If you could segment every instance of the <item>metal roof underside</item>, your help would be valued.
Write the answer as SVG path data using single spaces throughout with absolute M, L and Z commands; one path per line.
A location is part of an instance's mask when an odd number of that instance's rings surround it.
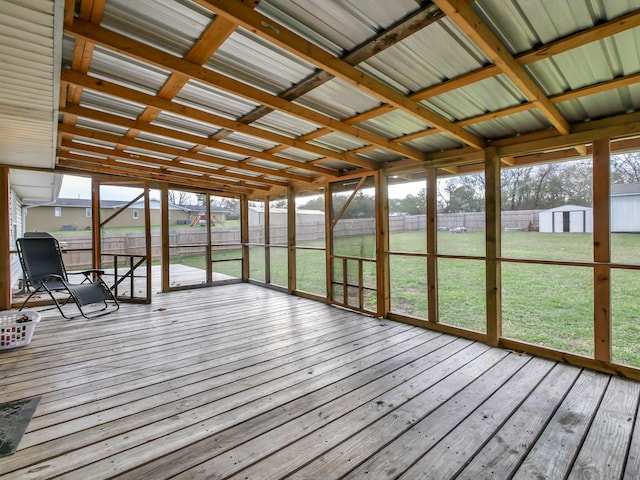
M 590 122 L 640 111 L 640 0 L 509 0 L 438 0 L 434 2 L 373 0 L 267 0 L 248 2 L 213 0 L 77 0 L 74 12 L 64 13 L 64 33 L 54 36 L 54 1 L 41 2 L 46 11 L 24 17 L 25 28 L 0 31 L 0 55 L 15 59 L 1 68 L 16 78 L 10 91 L 0 90 L 0 102 L 11 102 L 4 111 L 36 110 L 38 119 L 11 118 L 10 128 L 32 128 L 16 147 L 3 138 L 0 150 L 40 148 L 47 153 L 24 157 L 25 166 L 41 166 L 46 155 L 52 168 L 55 125 L 38 122 L 55 114 L 60 95 L 57 167 L 81 174 L 131 176 L 199 191 L 256 197 L 283 192 L 288 185 L 309 185 L 348 173 L 422 162 L 460 152 L 480 152 L 484 146 L 567 134 Z M 25 76 L 24 67 L 8 50 L 25 45 L 34 28 L 49 57 L 21 55 L 21 62 L 39 63 L 36 75 Z M 4 3 L 19 11 L 34 2 L 14 0 Z M 62 58 L 51 64 L 58 44 Z M 50 77 L 60 67 L 60 79 Z M 55 20 L 63 23 L 62 10 Z

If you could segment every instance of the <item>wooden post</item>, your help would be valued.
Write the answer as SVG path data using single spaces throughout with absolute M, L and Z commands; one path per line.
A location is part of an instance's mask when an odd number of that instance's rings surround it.
M 437 172 L 435 168 L 427 168 L 426 173 L 427 186 L 426 193 L 426 210 L 427 220 L 426 224 L 427 248 L 427 273 L 428 295 L 428 321 L 435 323 L 439 323 L 437 280 L 437 188 Z
M 170 247 L 169 218 L 169 191 L 168 184 L 164 183 L 161 186 L 161 291 L 167 293 L 170 289 Z
M 333 220 L 332 215 L 332 202 L 330 184 L 327 180 L 325 184 L 324 198 L 325 212 L 325 231 L 326 275 L 326 299 L 332 301 L 333 299 L 332 284 L 333 272 L 332 259 L 333 251 L 333 243 L 331 225 Z
M 11 218 L 10 209 L 10 192 L 9 167 L 0 166 L 0 205 L 4 205 L 0 210 L 0 253 L 0 273 L 0 310 L 8 310 L 11 306 L 11 259 L 10 252 L 11 248 L 10 241 Z
M 92 238 L 92 263 L 94 268 L 101 268 L 101 223 L 100 219 L 101 213 L 100 204 L 100 183 L 98 179 L 92 178 L 91 198 L 92 212 L 91 210 Z
M 381 317 L 386 317 L 390 310 L 390 281 L 389 274 L 390 270 L 389 259 L 389 221 L 388 214 L 389 210 L 388 205 L 388 179 L 387 172 L 382 172 L 382 174 L 375 176 L 376 194 L 376 230 L 377 236 L 376 247 L 377 281 L 377 314 Z
M 495 148 L 486 148 L 485 153 L 485 181 L 486 189 L 485 193 L 486 243 L 486 315 L 487 341 L 489 345 L 497 346 L 502 335 L 501 302 L 501 266 L 500 262 L 501 250 L 501 210 L 500 161 Z
M 271 241 L 270 228 L 270 197 L 266 195 L 264 203 L 264 235 L 265 249 L 264 253 L 265 257 L 265 283 L 269 284 L 271 283 L 270 270 L 270 245 Z
M 148 181 L 144 181 L 143 185 L 144 191 L 144 201 L 145 223 L 145 246 L 147 262 L 146 263 L 146 302 L 151 304 L 152 280 L 152 265 L 153 257 L 151 231 L 151 219 L 150 200 L 149 191 L 150 187 Z M 134 294 L 132 289 L 131 295 L 133 298 Z
M 243 282 L 248 282 L 250 277 L 250 260 L 249 237 L 249 214 L 248 199 L 246 195 L 242 195 L 240 198 L 240 229 L 242 249 L 242 270 L 241 274 Z
M 206 220 L 205 224 L 206 230 L 206 237 L 205 256 L 206 260 L 205 264 L 206 272 L 205 271 L 206 279 L 206 283 L 211 283 L 213 278 L 213 263 L 212 250 L 211 219 L 211 200 L 210 196 L 207 192 L 205 195 L 205 210 Z
M 295 191 L 294 187 L 289 186 L 287 190 L 287 226 L 288 240 L 287 244 L 288 258 L 288 293 L 291 294 L 296 290 L 297 286 L 296 261 L 296 252 L 295 248 L 296 244 L 296 218 Z
M 612 347 L 611 342 L 612 329 L 611 320 L 610 267 L 611 256 L 610 243 L 610 143 L 609 139 L 598 139 L 593 142 L 593 230 L 594 260 L 596 264 L 594 268 L 594 327 L 595 359 L 604 362 L 611 362 Z

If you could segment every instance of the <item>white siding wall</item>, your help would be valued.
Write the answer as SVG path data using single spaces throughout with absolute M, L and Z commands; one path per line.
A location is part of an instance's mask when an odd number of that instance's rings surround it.
M 10 191 L 9 204 L 10 240 L 11 249 L 14 250 L 16 239 L 22 236 L 23 232 L 23 216 L 22 201 L 13 190 Z M 17 254 L 11 254 L 11 284 L 12 288 L 15 287 L 22 273 L 19 261 Z
M 617 196 L 611 198 L 611 232 L 640 232 L 640 195 L 627 195 L 625 196 Z

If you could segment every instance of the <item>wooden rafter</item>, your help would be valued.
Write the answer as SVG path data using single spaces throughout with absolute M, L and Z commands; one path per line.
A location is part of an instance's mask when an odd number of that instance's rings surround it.
M 394 152 L 400 155 L 419 160 L 424 160 L 424 153 L 396 144 L 384 138 L 364 130 L 297 104 L 288 101 L 242 82 L 192 63 L 136 41 L 87 22 L 77 21 L 71 26 L 65 27 L 66 33 L 149 63 L 171 71 L 180 73 L 187 76 L 191 79 L 213 87 L 290 114 L 302 119 L 363 140 Z
M 77 137 L 82 137 L 111 143 L 117 145 L 126 145 L 134 148 L 138 148 L 144 151 L 155 152 L 177 158 L 186 158 L 203 162 L 208 164 L 224 166 L 240 170 L 244 169 L 244 165 L 234 161 L 210 155 L 188 151 L 177 148 L 120 136 L 108 133 L 95 131 L 66 125 L 61 125 L 59 131 Z M 254 166 L 254 172 L 273 176 L 311 182 L 313 179 L 303 176 L 264 167 Z M 234 178 L 240 178 L 240 176 L 247 180 L 255 179 L 255 177 L 238 173 L 233 173 Z M 80 145 L 78 149 L 83 149 Z M 228 174 L 232 172 L 224 171 Z
M 218 15 L 225 17 L 286 50 L 312 63 L 335 76 L 340 78 L 375 96 L 385 102 L 443 131 L 466 144 L 479 148 L 484 147 L 484 140 L 455 125 L 384 84 L 357 69 L 343 60 L 336 57 L 268 18 L 236 2 L 227 2 L 220 0 L 196 0 L 200 5 L 213 11 Z
M 105 94 L 148 106 L 152 106 L 177 115 L 187 117 L 219 127 L 232 129 L 241 133 L 314 153 L 321 156 L 347 161 L 345 154 L 306 143 L 306 139 L 295 139 L 259 128 L 237 122 L 224 117 L 180 104 L 106 81 L 98 79 L 69 70 L 63 70 L 61 74 L 62 81 L 94 90 Z M 209 138 L 216 139 L 215 134 Z M 334 175 L 339 175 L 339 172 L 334 172 Z
M 182 186 L 210 190 L 217 190 L 240 194 L 251 194 L 253 191 L 227 186 L 221 186 L 215 182 L 206 181 L 208 179 L 187 178 L 174 172 L 159 172 L 147 171 L 148 169 L 137 166 L 130 166 L 124 165 L 118 166 L 103 162 L 99 162 L 89 159 L 75 159 L 61 158 L 58 163 L 62 167 L 70 168 L 88 173 L 112 176 L 132 177 L 134 174 L 136 178 L 147 180 L 164 182 Z
M 289 184 L 288 181 L 282 181 L 271 178 L 267 179 L 263 176 L 258 176 L 254 177 L 239 173 L 230 171 L 225 167 L 198 165 L 186 158 L 178 158 L 171 160 L 168 159 L 164 160 L 144 157 L 135 153 L 131 153 L 125 150 L 118 150 L 92 145 L 84 144 L 80 142 L 69 140 L 63 140 L 60 146 L 60 151 L 65 152 L 78 152 L 90 156 L 98 156 L 102 158 L 107 158 L 111 160 L 123 159 L 132 163 L 144 163 L 154 167 L 165 168 L 171 167 L 187 169 L 192 171 L 201 173 L 210 176 L 214 176 L 222 182 L 227 181 L 235 182 L 234 184 L 241 185 L 245 185 L 258 190 L 268 190 L 274 186 L 285 187 Z

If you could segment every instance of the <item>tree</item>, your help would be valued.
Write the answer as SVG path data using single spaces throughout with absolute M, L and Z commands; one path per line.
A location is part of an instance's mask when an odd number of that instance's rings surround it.
M 168 200 L 170 204 L 177 205 L 187 205 L 191 203 L 194 199 L 194 195 L 188 192 L 183 191 L 169 190 L 168 195 Z
M 625 154 L 612 156 L 611 163 L 611 179 L 613 184 L 617 184 L 621 183 L 625 184 L 634 183 L 640 183 L 640 152 L 634 152 Z

